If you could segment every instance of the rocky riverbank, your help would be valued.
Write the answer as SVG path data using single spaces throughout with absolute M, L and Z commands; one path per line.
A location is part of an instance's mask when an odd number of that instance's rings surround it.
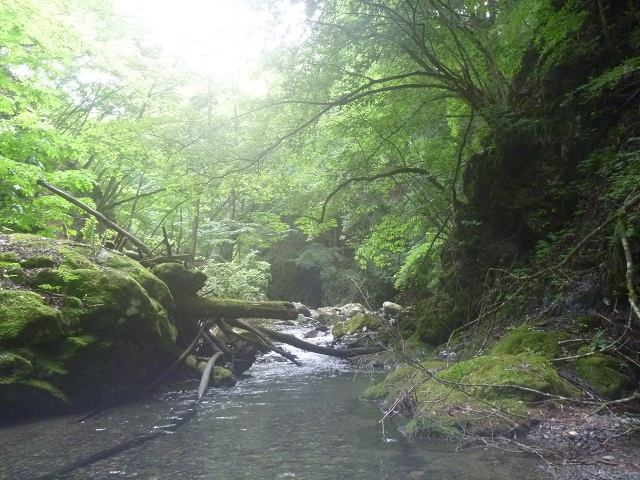
M 603 356 L 588 355 L 584 364 L 598 368 L 575 368 L 575 364 L 556 368 L 551 358 L 565 355 L 560 346 L 570 337 L 564 332 L 547 332 L 533 325 L 510 330 L 482 355 L 456 363 L 463 353 L 459 344 L 452 348 L 432 348 L 404 343 L 404 350 L 397 355 L 399 348 L 391 332 L 403 314 L 401 310 L 370 312 L 357 303 L 313 312 L 311 319 L 332 325 L 332 331 L 337 333 L 336 342 L 358 345 L 391 341 L 389 349 L 385 354 L 368 360 L 370 365 L 398 364 L 384 381 L 367 389 L 363 398 L 381 400 L 383 415 L 402 414 L 409 419 L 403 430 L 406 435 L 445 437 L 469 445 L 521 450 L 539 456 L 544 462 L 543 470 L 552 480 L 630 480 L 640 478 L 640 405 L 629 381 L 619 373 L 603 371 L 609 359 Z M 622 385 L 628 389 L 626 400 L 609 402 L 594 395 L 593 391 L 611 395 L 611 386 L 618 386 L 617 395 L 624 391 Z M 312 335 L 327 327 L 321 326 L 311 331 Z
M 526 434 L 524 442 L 542 456 L 548 463 L 544 468 L 551 479 L 568 480 L 600 479 L 605 480 L 637 480 L 640 476 L 640 439 L 638 435 L 640 428 L 640 414 L 618 413 L 611 411 L 599 413 L 582 408 L 566 407 L 557 410 L 555 415 L 544 419 Z

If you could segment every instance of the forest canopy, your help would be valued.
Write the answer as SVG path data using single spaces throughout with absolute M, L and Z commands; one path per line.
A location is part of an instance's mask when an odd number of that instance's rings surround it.
M 273 298 L 299 300 L 312 305 L 358 299 L 374 303 L 399 295 L 414 299 L 431 295 L 444 284 L 461 286 L 460 279 L 485 281 L 486 269 L 549 251 L 558 239 L 570 237 L 589 201 L 588 187 L 577 178 L 599 182 L 608 209 L 636 191 L 637 136 L 596 159 L 591 153 L 606 150 L 605 142 L 587 141 L 604 92 L 611 92 L 611 102 L 632 101 L 640 67 L 638 11 L 632 2 L 525 0 L 284 1 L 256 0 L 237 2 L 242 21 L 211 39 L 228 49 L 243 38 L 263 43 L 260 56 L 247 57 L 234 72 L 213 56 L 192 63 L 197 44 L 181 54 L 156 42 L 118 2 L 87 0 L 2 0 L 0 17 L 0 232 L 25 232 L 98 244 L 116 240 L 113 232 L 84 211 L 43 186 L 43 181 L 70 194 L 160 252 L 191 255 L 209 275 L 214 294 L 248 299 Z M 475 273 L 453 271 L 454 262 L 474 263 Z M 613 119 L 604 135 L 615 136 Z M 484 254 L 492 243 L 500 253 Z M 602 176 L 612 166 L 613 177 Z

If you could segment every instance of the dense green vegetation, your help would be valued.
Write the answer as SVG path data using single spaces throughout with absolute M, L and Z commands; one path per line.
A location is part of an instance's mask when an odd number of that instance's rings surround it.
M 295 42 L 283 39 L 254 70 L 269 84 L 266 94 L 249 94 L 222 80 L 196 73 L 149 42 L 107 2 L 90 0 L 2 0 L 0 14 L 0 232 L 25 232 L 95 244 L 119 240 L 92 216 L 44 187 L 42 181 L 67 191 L 159 252 L 192 255 L 209 276 L 208 292 L 221 296 L 294 300 L 316 306 L 354 299 L 376 306 L 391 298 L 415 307 L 416 314 L 401 323 L 408 335 L 427 343 L 442 344 L 460 326 L 496 328 L 521 324 L 528 314 L 583 332 L 592 351 L 611 345 L 636 369 L 639 319 L 635 265 L 640 249 L 640 119 L 637 107 L 640 79 L 640 7 L 632 0 L 491 0 L 306 1 L 305 34 Z M 287 2 L 253 1 L 252 5 L 277 23 L 285 14 Z M 490 332 L 466 341 L 483 350 Z

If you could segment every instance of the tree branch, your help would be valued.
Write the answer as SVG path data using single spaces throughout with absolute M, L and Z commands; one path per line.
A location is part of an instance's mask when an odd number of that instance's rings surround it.
M 166 188 L 160 188 L 153 191 L 137 195 L 105 205 L 104 209 L 110 209 L 125 203 L 142 198 L 149 196 L 154 195 L 161 192 L 166 191 Z
M 151 249 L 136 237 L 115 223 L 108 219 L 102 214 L 74 197 L 70 194 L 63 191 L 43 180 L 38 180 L 37 183 L 47 189 L 78 207 L 88 213 L 109 228 L 117 232 L 128 239 L 144 253 L 147 254 L 151 253 Z
M 312 217 L 307 217 L 314 220 L 319 224 L 323 223 L 328 205 L 333 197 L 352 183 L 361 182 L 371 182 L 383 178 L 387 178 L 402 174 L 417 174 L 426 176 L 429 181 L 440 191 L 446 192 L 446 188 L 441 184 L 437 180 L 430 171 L 417 167 L 404 167 L 384 172 L 371 176 L 362 176 L 349 178 L 338 185 L 326 198 L 323 205 L 321 215 L 319 219 Z

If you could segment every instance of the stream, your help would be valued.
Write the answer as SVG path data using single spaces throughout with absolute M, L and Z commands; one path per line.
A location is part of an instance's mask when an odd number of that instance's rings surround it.
M 355 370 L 348 362 L 287 347 L 304 364 L 301 368 L 269 355 L 253 366 L 234 388 L 211 389 L 200 404 L 197 415 L 180 428 L 116 455 L 58 477 L 62 479 L 106 479 L 129 478 L 152 479 L 250 479 L 254 480 L 293 479 L 301 480 L 370 479 L 540 480 L 547 478 L 540 469 L 541 459 L 520 453 L 510 453 L 494 448 L 456 451 L 455 444 L 426 439 L 407 439 L 399 433 L 393 419 L 383 421 L 378 405 L 360 400 L 358 396 L 371 382 L 382 378 L 380 373 L 373 374 Z M 147 434 L 175 422 L 194 400 L 195 392 L 191 390 L 164 394 L 135 403 L 119 406 L 82 421 L 79 416 L 65 416 L 0 428 L 0 479 L 30 479 L 47 474 L 78 459 L 118 444 L 137 435 Z M 289 328 L 286 333 L 301 333 Z

